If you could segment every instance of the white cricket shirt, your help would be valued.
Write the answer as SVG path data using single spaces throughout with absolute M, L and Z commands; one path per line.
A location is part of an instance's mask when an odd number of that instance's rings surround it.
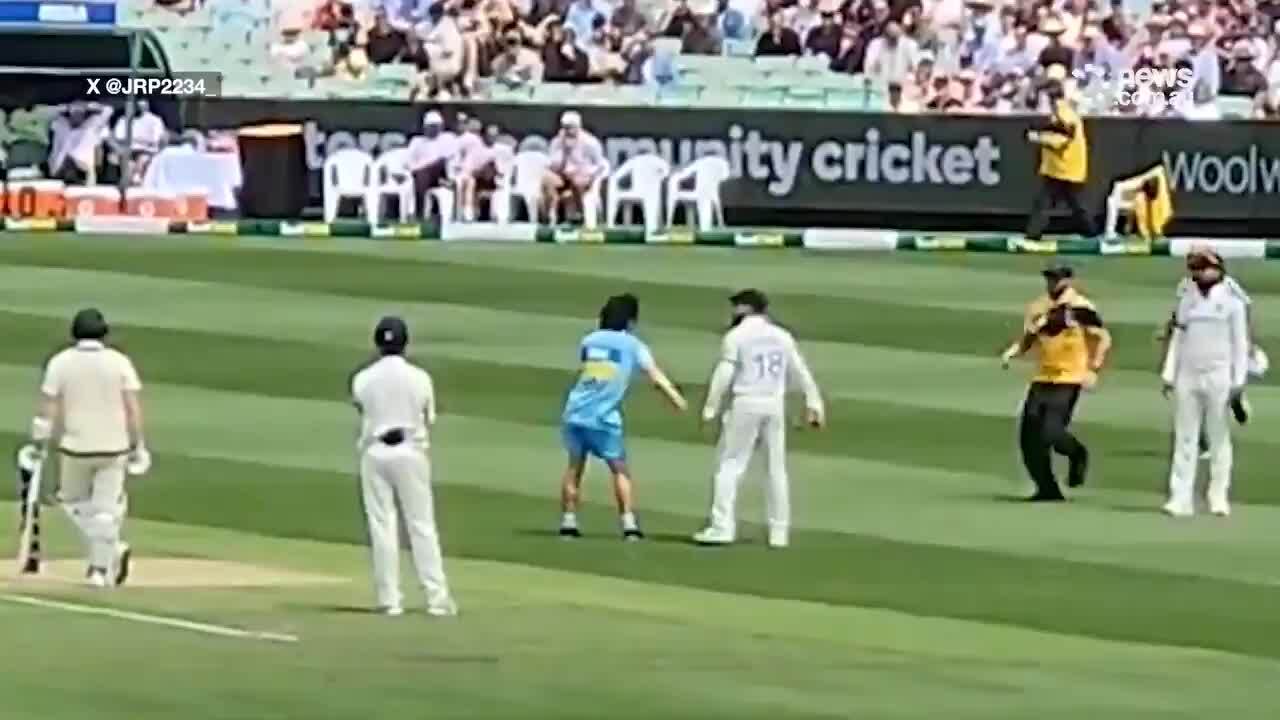
M 1246 304 L 1225 282 L 1218 282 L 1205 295 L 1196 288 L 1181 295 L 1174 317 L 1174 332 L 1162 374 L 1164 383 L 1171 384 L 1181 375 L 1204 374 L 1225 371 L 1229 372 L 1232 386 L 1241 387 L 1245 384 L 1250 346 L 1246 318 Z
M 362 417 L 360 436 L 358 446 L 362 451 L 377 442 L 380 436 L 391 430 L 400 429 L 405 432 L 406 440 L 424 449 L 429 446 L 428 429 L 435 421 L 436 413 L 433 382 L 428 372 L 410 363 L 403 356 L 389 355 L 381 358 L 358 372 L 353 378 L 351 390 L 353 400 L 360 409 Z
M 703 415 L 708 421 L 716 416 L 726 391 L 730 396 L 729 407 L 768 413 L 783 413 L 785 409 L 785 395 L 792 384 L 797 384 L 804 393 L 807 408 L 821 415 L 824 410 L 819 390 L 813 377 L 791 334 L 762 315 L 753 315 L 745 318 L 725 335 L 722 342 L 720 359 L 714 372 Z
M 75 345 L 56 354 L 47 365 L 41 388 L 43 395 L 61 400 L 62 426 L 60 448 L 72 454 L 99 455 L 125 454 L 130 451 L 125 400 L 125 393 L 141 391 L 141 383 L 134 365 L 126 355 L 97 341 L 80 341 Z

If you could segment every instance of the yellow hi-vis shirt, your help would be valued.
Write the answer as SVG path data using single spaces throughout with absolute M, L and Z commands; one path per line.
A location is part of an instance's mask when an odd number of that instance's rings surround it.
M 1173 206 L 1167 173 L 1162 163 L 1137 176 L 1125 181 L 1126 184 L 1135 183 L 1138 189 L 1133 199 L 1133 211 L 1138 233 L 1144 240 L 1149 241 L 1164 235 L 1165 229 L 1173 216 Z M 1153 181 L 1155 192 L 1150 196 L 1142 188 L 1148 181 Z
M 1024 322 L 1024 332 L 1034 337 L 1034 346 L 1038 355 L 1038 368 L 1032 381 L 1054 384 L 1084 384 L 1090 372 L 1090 340 L 1086 331 L 1088 327 L 1103 328 L 1102 320 L 1091 301 L 1074 289 L 1066 289 L 1056 301 L 1045 294 L 1032 301 L 1027 307 Z
M 1071 104 L 1065 100 L 1057 100 L 1055 104 L 1050 126 L 1040 132 L 1041 151 L 1039 172 L 1043 176 L 1074 183 L 1084 183 L 1087 177 L 1088 165 L 1088 148 L 1083 122 Z

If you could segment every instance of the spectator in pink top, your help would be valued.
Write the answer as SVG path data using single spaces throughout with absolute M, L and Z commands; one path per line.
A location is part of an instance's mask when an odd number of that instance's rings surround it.
M 597 178 L 607 171 L 607 164 L 601 143 L 595 136 L 583 129 L 580 115 L 575 111 L 567 111 L 562 115 L 560 131 L 550 143 L 550 161 L 544 183 L 543 210 L 547 215 L 560 204 L 564 203 L 567 218 L 575 218 L 581 214 L 583 197 Z

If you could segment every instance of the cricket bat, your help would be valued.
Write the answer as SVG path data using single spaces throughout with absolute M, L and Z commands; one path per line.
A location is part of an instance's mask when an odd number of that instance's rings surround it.
M 20 535 L 17 556 L 18 572 L 24 574 L 36 574 L 40 571 L 39 503 L 43 461 L 37 453 L 28 453 L 25 458 L 21 453 L 18 468 L 20 508 Z

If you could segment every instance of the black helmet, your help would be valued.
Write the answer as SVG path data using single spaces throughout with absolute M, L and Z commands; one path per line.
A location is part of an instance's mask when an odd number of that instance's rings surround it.
M 102 313 L 97 308 L 86 308 L 76 313 L 71 324 L 71 336 L 75 341 L 90 340 L 102 340 L 108 335 L 109 327 Z
M 408 342 L 408 329 L 404 320 L 396 316 L 386 316 L 379 320 L 375 328 L 373 341 L 376 347 L 385 354 L 401 354 Z

